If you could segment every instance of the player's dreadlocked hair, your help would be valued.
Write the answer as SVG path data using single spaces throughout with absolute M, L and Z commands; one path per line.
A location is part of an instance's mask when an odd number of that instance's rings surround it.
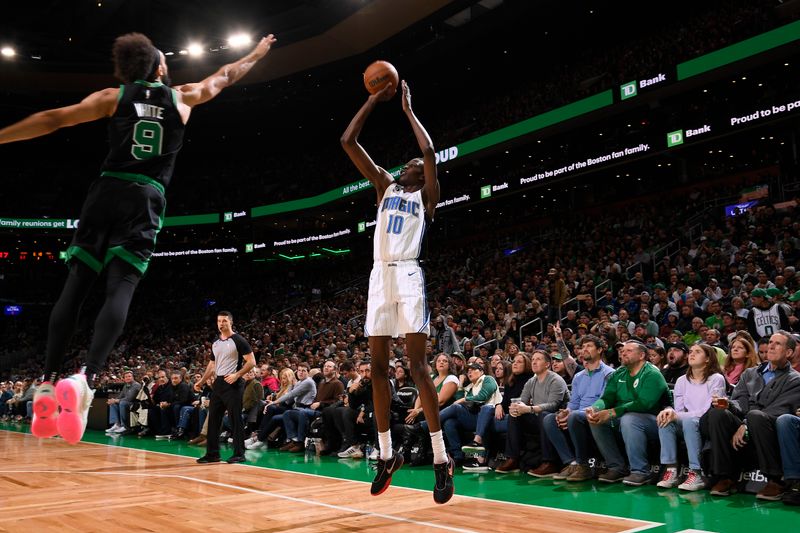
M 147 81 L 154 81 L 157 68 L 160 62 L 160 54 L 148 37 L 140 33 L 129 33 L 116 38 L 112 51 L 114 66 L 114 75 L 124 83 L 131 83 L 139 79 Z

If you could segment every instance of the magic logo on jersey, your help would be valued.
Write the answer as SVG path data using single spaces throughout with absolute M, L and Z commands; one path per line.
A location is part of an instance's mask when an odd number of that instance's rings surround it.
M 401 197 L 391 196 L 384 199 L 381 208 L 381 212 L 388 211 L 397 211 L 410 214 L 415 217 L 419 217 L 420 207 L 419 202 L 413 201 L 408 201 Z

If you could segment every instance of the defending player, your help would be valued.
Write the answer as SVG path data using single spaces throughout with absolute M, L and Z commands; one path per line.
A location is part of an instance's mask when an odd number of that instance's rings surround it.
M 74 443 L 82 439 L 93 394 L 89 384 L 103 366 L 124 325 L 134 290 L 146 270 L 163 220 L 165 205 L 164 194 L 172 176 L 176 156 L 182 145 L 184 129 L 193 108 L 214 98 L 225 88 L 237 82 L 268 52 L 276 39 L 272 34 L 262 39 L 252 52 L 236 62 L 224 66 L 203 81 L 171 88 L 165 57 L 143 34 L 133 33 L 117 37 L 113 47 L 115 74 L 123 83 L 119 88 L 109 88 L 91 94 L 78 104 L 36 113 L 0 131 L 0 144 L 40 137 L 62 128 L 108 117 L 110 151 L 102 167 L 101 175 L 91 186 L 80 214 L 80 224 L 67 251 L 70 270 L 62 293 L 50 315 L 44 381 L 34 396 L 32 432 L 41 439 L 59 434 L 68 442 Z M 104 267 L 107 271 L 106 298 L 97 318 L 85 368 L 82 372 L 54 384 L 62 365 L 64 353 L 73 333 L 81 307 L 93 283 Z

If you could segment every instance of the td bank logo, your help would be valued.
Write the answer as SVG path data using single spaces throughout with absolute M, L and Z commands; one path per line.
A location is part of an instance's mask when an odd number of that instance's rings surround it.
M 677 130 L 667 134 L 667 147 L 673 147 L 684 143 L 684 137 L 683 130 Z
M 482 186 L 480 190 L 480 198 L 482 199 L 491 197 L 492 193 L 492 189 L 491 185 L 485 185 L 487 186 Z
M 231 212 L 225 212 L 223 218 L 223 222 L 231 222 L 233 219 L 233 213 Z
M 245 253 L 252 253 L 254 250 L 254 244 L 252 243 L 247 243 L 245 246 Z
M 357 228 L 358 233 L 362 233 L 366 231 L 366 222 L 363 221 L 358 223 L 358 230 Z
M 637 86 L 637 81 L 635 80 L 624 84 L 620 86 L 620 94 L 621 100 L 623 100 L 637 96 L 638 91 Z

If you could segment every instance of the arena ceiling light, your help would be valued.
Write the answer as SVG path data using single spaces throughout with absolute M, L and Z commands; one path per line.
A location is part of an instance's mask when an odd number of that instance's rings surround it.
M 228 45 L 232 48 L 241 48 L 250 45 L 252 41 L 251 35 L 244 33 L 237 33 L 232 35 L 228 39 Z
M 187 51 L 190 56 L 195 57 L 202 55 L 204 51 L 203 47 L 200 44 L 196 43 L 192 43 L 187 47 Z
M 3 57 L 10 58 L 15 56 L 16 55 L 16 51 L 12 47 L 8 46 L 5 46 L 0 49 L 0 53 Z

